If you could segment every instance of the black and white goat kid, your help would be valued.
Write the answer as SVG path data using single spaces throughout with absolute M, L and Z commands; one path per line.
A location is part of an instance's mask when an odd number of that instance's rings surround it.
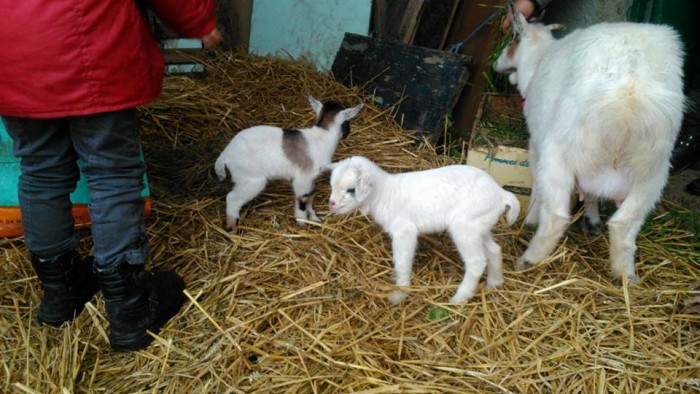
M 232 231 L 236 229 L 240 215 L 240 209 L 262 191 L 270 180 L 287 180 L 291 182 L 295 196 L 295 216 L 301 226 L 304 221 L 321 222 L 312 206 L 315 189 L 315 181 L 324 167 L 330 163 L 340 139 L 347 137 L 350 131 L 349 121 L 355 117 L 362 108 L 363 104 L 351 108 L 347 108 L 335 101 L 320 102 L 309 95 L 308 100 L 316 115 L 316 122 L 311 128 L 291 129 L 262 125 L 251 127 L 240 131 L 230 142 L 217 159 L 215 163 L 215 171 L 220 180 L 225 180 L 227 168 L 234 186 L 226 199 L 226 229 Z

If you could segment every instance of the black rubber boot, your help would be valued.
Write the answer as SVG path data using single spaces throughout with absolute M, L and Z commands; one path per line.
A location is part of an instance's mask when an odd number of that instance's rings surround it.
M 153 337 L 147 333 L 147 329 L 156 334 L 164 324 L 178 312 L 185 299 L 183 292 L 185 287 L 184 282 L 179 275 L 172 271 L 156 272 L 145 271 L 143 265 L 130 265 L 124 261 L 112 273 L 97 272 L 98 281 L 103 293 L 110 327 L 110 344 L 113 349 L 119 351 L 131 351 L 143 349 L 153 341 Z
M 73 250 L 62 254 L 52 259 L 41 259 L 32 254 L 31 261 L 33 267 L 42 284 L 43 294 L 39 308 L 38 319 L 40 323 L 56 327 L 73 320 L 83 309 L 85 303 L 89 301 L 99 289 L 96 277 L 93 271 L 93 261 L 92 257 L 81 259 L 77 252 Z

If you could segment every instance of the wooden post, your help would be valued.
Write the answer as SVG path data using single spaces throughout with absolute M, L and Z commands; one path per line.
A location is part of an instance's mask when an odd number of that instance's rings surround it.
M 228 0 L 228 9 L 223 13 L 218 13 L 220 9 L 217 9 L 218 16 L 216 20 L 224 20 L 228 27 L 224 35 L 225 45 L 221 47 L 228 50 L 233 49 L 240 49 L 248 53 L 251 27 L 251 21 L 253 5 L 253 0 Z
M 496 17 L 490 25 L 485 27 L 477 33 L 468 41 L 463 44 L 460 53 L 471 57 L 473 61 L 473 67 L 470 74 L 470 78 L 463 90 L 453 110 L 453 118 L 460 135 L 464 140 L 469 141 L 473 123 L 486 86 L 486 81 L 483 76 L 484 72 L 492 65 L 487 64 L 488 59 L 494 49 L 494 42 L 496 38 L 493 34 L 493 24 L 499 23 L 500 19 Z M 448 47 L 462 40 L 503 4 L 504 0 L 462 0 L 452 22 L 452 27 L 446 42 Z

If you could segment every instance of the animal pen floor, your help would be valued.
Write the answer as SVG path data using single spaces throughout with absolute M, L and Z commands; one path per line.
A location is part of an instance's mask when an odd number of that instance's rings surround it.
M 209 74 L 207 78 L 167 77 L 162 98 L 140 110 L 154 211 L 147 220 L 154 268 L 177 270 L 186 280 L 188 301 L 177 316 L 165 326 L 150 348 L 136 353 L 110 352 L 102 295 L 96 296 L 75 322 L 61 329 L 39 327 L 35 317 L 41 290 L 20 239 L 0 240 L 2 259 L 0 281 L 0 363 L 3 372 L 0 391 L 25 393 L 94 392 L 119 393 L 151 392 L 156 393 L 431 393 L 510 392 L 516 393 L 693 392 L 700 390 L 700 317 L 682 313 L 684 300 L 699 293 L 692 286 L 700 281 L 699 214 L 665 200 L 647 222 L 638 238 L 637 269 L 642 281 L 636 286 L 616 286 L 608 277 L 607 238 L 584 236 L 571 227 L 552 258 L 522 273 L 512 271 L 514 260 L 522 253 L 533 233 L 519 222 L 512 228 L 497 226 L 494 237 L 504 250 L 505 285 L 486 292 L 482 283 L 474 299 L 463 305 L 446 304 L 464 275 L 462 264 L 447 235 L 421 237 L 409 297 L 399 306 L 388 304 L 385 296 L 392 291 L 390 242 L 378 226 L 362 215 L 330 216 L 327 209 L 328 176 L 319 179 L 316 207 L 324 223 L 298 227 L 294 222 L 291 189 L 285 182 L 274 183 L 244 210 L 239 234 L 223 231 L 225 196 L 231 184 L 214 179 L 213 161 L 237 130 L 260 123 L 291 127 L 311 125 L 314 117 L 304 93 L 354 104 L 365 100 L 358 90 L 346 88 L 301 62 L 224 54 L 208 62 Z M 423 169 L 464 161 L 416 146 L 386 112 L 368 104 L 354 121 L 350 137 L 340 143 L 336 158 L 365 154 L 391 172 Z M 89 231 L 81 229 L 88 254 Z

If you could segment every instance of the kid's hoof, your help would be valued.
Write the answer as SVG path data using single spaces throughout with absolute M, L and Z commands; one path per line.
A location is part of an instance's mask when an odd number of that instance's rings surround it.
M 466 302 L 472 298 L 473 298 L 473 294 L 469 295 L 463 296 L 453 295 L 455 296 L 451 297 L 450 302 L 452 304 L 461 304 Z
M 504 281 L 503 279 L 491 281 L 487 280 L 485 288 L 486 290 L 490 290 L 500 286 L 503 285 Z
M 226 223 L 226 230 L 229 232 L 235 232 L 237 229 L 238 222 L 238 218 L 228 218 L 227 216 Z
M 627 282 L 628 286 L 631 286 L 638 285 L 641 281 L 637 275 L 627 276 Z M 623 285 L 623 281 L 621 276 L 613 274 L 612 276 L 612 280 L 614 284 L 618 286 L 622 286 Z
M 389 301 L 393 304 L 398 304 L 402 302 L 407 296 L 406 292 L 400 291 L 394 291 L 387 297 Z

